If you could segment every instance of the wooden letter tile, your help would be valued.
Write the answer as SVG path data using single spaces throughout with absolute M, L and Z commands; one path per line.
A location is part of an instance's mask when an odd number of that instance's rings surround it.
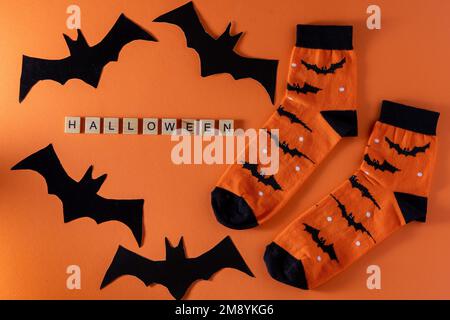
M 104 125 L 103 132 L 105 134 L 118 134 L 119 132 L 119 118 L 104 118 L 103 125 Z
M 158 133 L 158 119 L 156 118 L 144 118 L 143 121 L 143 134 L 146 135 L 157 135 Z
M 99 117 L 86 117 L 85 120 L 85 131 L 84 129 L 85 134 L 100 134 L 101 120 Z
M 138 133 L 139 128 L 138 127 L 138 119 L 136 118 L 124 118 L 123 121 L 123 134 L 133 135 Z
M 79 117 L 65 117 L 65 133 L 75 134 L 79 134 L 81 131 L 81 118 Z

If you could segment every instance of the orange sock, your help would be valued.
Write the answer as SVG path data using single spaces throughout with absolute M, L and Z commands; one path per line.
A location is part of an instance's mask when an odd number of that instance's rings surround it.
M 380 120 L 376 123 L 369 141 L 360 169 L 348 180 L 292 223 L 267 247 L 264 258 L 268 269 L 272 277 L 281 282 L 303 289 L 315 288 L 339 273 L 392 233 L 411 221 L 426 221 L 427 200 L 437 147 L 436 129 L 439 113 L 384 101 L 382 107 Z
M 344 137 L 357 136 L 356 97 L 356 59 L 352 44 L 352 26 L 326 26 L 298 25 L 297 30 L 297 43 L 292 54 L 286 95 L 281 105 L 264 126 L 267 130 L 279 129 L 280 153 L 279 171 L 273 177 L 277 183 L 270 185 L 263 183 L 263 179 L 253 176 L 254 166 L 236 164 L 229 167 L 220 180 L 212 193 L 212 207 L 219 222 L 228 227 L 236 229 L 245 229 L 257 226 L 278 212 L 294 194 L 339 141 Z M 295 155 L 290 151 L 294 149 Z

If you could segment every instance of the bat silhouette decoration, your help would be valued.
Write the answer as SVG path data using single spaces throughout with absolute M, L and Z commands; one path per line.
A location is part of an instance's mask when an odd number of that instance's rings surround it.
M 284 154 L 288 154 L 293 157 L 305 158 L 313 164 L 315 164 L 315 162 L 305 154 L 295 148 L 290 148 L 290 147 L 287 142 L 284 142 L 284 141 L 279 144 L 280 149 L 282 150 Z
M 271 187 L 275 190 L 282 190 L 281 186 L 280 186 L 273 175 L 269 176 L 264 175 L 258 171 L 258 166 L 259 165 L 246 162 L 243 164 L 243 168 L 250 171 L 252 175 L 253 176 L 260 182 L 267 186 Z
M 183 298 L 190 287 L 198 280 L 208 280 L 216 273 L 225 268 L 232 268 L 240 271 L 254 278 L 254 276 L 236 247 L 230 237 L 228 236 L 213 248 L 201 255 L 195 258 L 187 258 L 185 251 L 183 237 L 177 246 L 173 248 L 167 238 L 165 239 L 166 253 L 166 259 L 163 261 L 154 261 L 141 256 L 121 246 L 120 245 L 112 262 L 105 275 L 101 285 L 102 289 L 121 276 L 128 275 L 134 276 L 141 280 L 146 286 L 154 284 L 160 284 L 166 287 L 174 298 L 178 300 Z
M 335 251 L 334 248 L 333 244 L 326 244 L 326 240 L 322 237 L 319 236 L 320 232 L 321 231 L 305 223 L 302 224 L 305 226 L 304 232 L 305 231 L 311 235 L 312 239 L 317 245 L 324 253 L 327 253 L 331 260 L 335 260 L 339 262 Z
M 301 59 L 301 63 L 308 69 L 306 70 L 312 70 L 317 74 L 321 74 L 325 75 L 330 74 L 334 74 L 337 69 L 343 68 L 344 64 L 346 63 L 346 59 L 344 57 L 342 60 L 336 63 L 332 64 L 329 68 L 325 67 L 318 67 L 317 65 L 308 63 Z
M 77 78 L 97 89 L 103 68 L 110 62 L 114 61 L 118 61 L 119 54 L 123 47 L 129 43 L 135 40 L 157 41 L 153 36 L 129 19 L 122 13 L 113 27 L 105 37 L 97 44 L 91 47 L 87 42 L 81 30 L 77 30 L 77 39 L 73 40 L 65 34 L 63 34 L 71 55 L 60 60 L 50 60 L 26 56 L 23 56 L 22 71 L 20 83 L 20 88 L 19 101 L 22 102 L 35 84 L 42 80 L 52 80 L 64 85 L 68 80 Z
M 348 213 L 345 205 L 341 203 L 339 199 L 338 199 L 333 195 L 331 193 L 331 196 L 336 202 L 341 212 L 341 216 L 347 221 L 349 227 L 353 227 L 356 231 L 362 231 L 360 232 L 365 233 L 375 242 L 376 242 L 372 235 L 371 234 L 364 226 L 361 222 L 355 222 L 355 218 L 353 214 L 352 213 Z
M 322 89 L 315 87 L 305 82 L 303 86 L 301 87 L 298 83 L 292 84 L 292 85 L 288 83 L 287 86 L 287 90 L 296 92 L 298 94 L 306 94 L 311 93 L 316 94 L 320 91 L 322 90 Z
M 14 166 L 11 170 L 32 170 L 37 172 L 44 177 L 48 188 L 48 193 L 56 196 L 61 200 L 63 207 L 64 222 L 67 223 L 80 218 L 89 217 L 99 224 L 108 221 L 118 221 L 126 225 L 132 232 L 140 247 L 142 245 L 143 213 L 143 208 L 144 200 L 116 200 L 103 198 L 97 194 L 107 176 L 106 174 L 94 179 L 92 178 L 93 166 L 90 166 L 82 179 L 78 182 L 69 177 L 58 158 L 52 145 L 50 145 L 31 155 Z
M 352 188 L 356 188 L 357 189 L 361 192 L 361 196 L 365 198 L 367 198 L 379 209 L 381 209 L 380 205 L 378 203 L 371 193 L 370 193 L 369 189 L 360 183 L 355 175 L 353 175 L 349 180 L 351 184 Z
M 312 132 L 312 130 L 305 122 L 298 118 L 295 114 L 285 110 L 283 106 L 280 106 L 277 110 L 278 114 L 283 117 L 283 116 L 288 118 L 289 119 L 291 123 L 296 123 L 304 127 L 307 131 Z
M 406 157 L 411 156 L 415 157 L 419 153 L 425 153 L 427 149 L 429 149 L 431 144 L 429 143 L 425 145 L 421 146 L 415 146 L 411 149 L 407 148 L 403 148 L 398 144 L 395 143 L 389 139 L 390 138 L 385 137 L 385 140 L 388 144 L 390 149 L 394 149 L 399 155 L 403 155 Z
M 369 155 L 365 153 L 364 160 L 368 165 L 372 167 L 376 170 L 381 170 L 379 171 L 386 172 L 395 173 L 401 170 L 396 167 L 387 161 L 385 159 L 382 164 L 381 162 L 375 159 L 371 159 Z
M 201 65 L 201 76 L 204 77 L 222 73 L 228 73 L 232 75 L 234 79 L 252 78 L 261 84 L 270 96 L 272 103 L 274 103 L 278 62 L 277 60 L 271 60 L 245 57 L 233 50 L 243 33 L 233 35 L 230 34 L 231 22 L 227 27 L 224 33 L 216 39 L 206 32 L 204 27 L 201 22 L 192 2 L 188 3 L 158 17 L 153 21 L 173 24 L 181 28 L 185 35 L 188 47 L 193 49 L 199 54 Z
M 269 130 L 267 130 L 268 135 L 277 143 L 279 147 L 283 152 L 284 154 L 288 154 L 293 157 L 305 158 L 306 159 L 312 163 L 315 164 L 315 162 L 305 154 L 295 148 L 290 148 L 289 144 L 288 143 L 284 141 L 280 143 L 279 138 L 278 136 L 274 135 L 273 136 Z

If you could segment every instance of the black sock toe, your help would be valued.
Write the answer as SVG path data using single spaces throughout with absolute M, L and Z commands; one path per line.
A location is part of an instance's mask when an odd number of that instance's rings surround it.
M 231 192 L 222 188 L 216 187 L 211 194 L 211 199 L 213 210 L 218 221 L 225 226 L 234 229 L 241 230 L 256 227 L 258 223 L 252 209 L 249 206 L 243 198 L 238 196 Z
M 308 288 L 307 282 L 304 269 L 302 262 L 294 257 L 280 246 L 273 242 L 266 247 L 264 258 L 267 268 L 271 276 L 276 280 L 289 285 L 302 289 L 307 290 Z

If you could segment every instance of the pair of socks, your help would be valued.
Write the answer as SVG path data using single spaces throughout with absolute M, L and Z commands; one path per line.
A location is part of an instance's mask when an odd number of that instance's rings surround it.
M 264 258 L 269 272 L 275 280 L 303 289 L 310 289 L 319 286 L 343 270 L 390 234 L 411 221 L 426 221 L 427 200 L 437 147 L 436 130 L 439 113 L 387 101 L 383 101 L 380 118 L 376 123 L 364 153 L 361 167 L 346 181 L 321 201 L 298 217 L 267 246 Z M 277 182 L 279 189 L 264 184 L 240 163 L 229 167 L 212 192 L 212 206 L 217 219 L 221 224 L 234 229 L 248 229 L 261 224 L 277 213 L 298 190 L 309 176 L 342 138 L 357 136 L 356 95 L 356 58 L 352 44 L 352 26 L 327 26 L 297 25 L 297 42 L 292 54 L 286 93 L 281 105 L 263 127 L 269 129 L 279 129 L 279 141 L 283 146 L 300 151 L 296 156 L 281 151 L 279 170 L 273 177 Z

